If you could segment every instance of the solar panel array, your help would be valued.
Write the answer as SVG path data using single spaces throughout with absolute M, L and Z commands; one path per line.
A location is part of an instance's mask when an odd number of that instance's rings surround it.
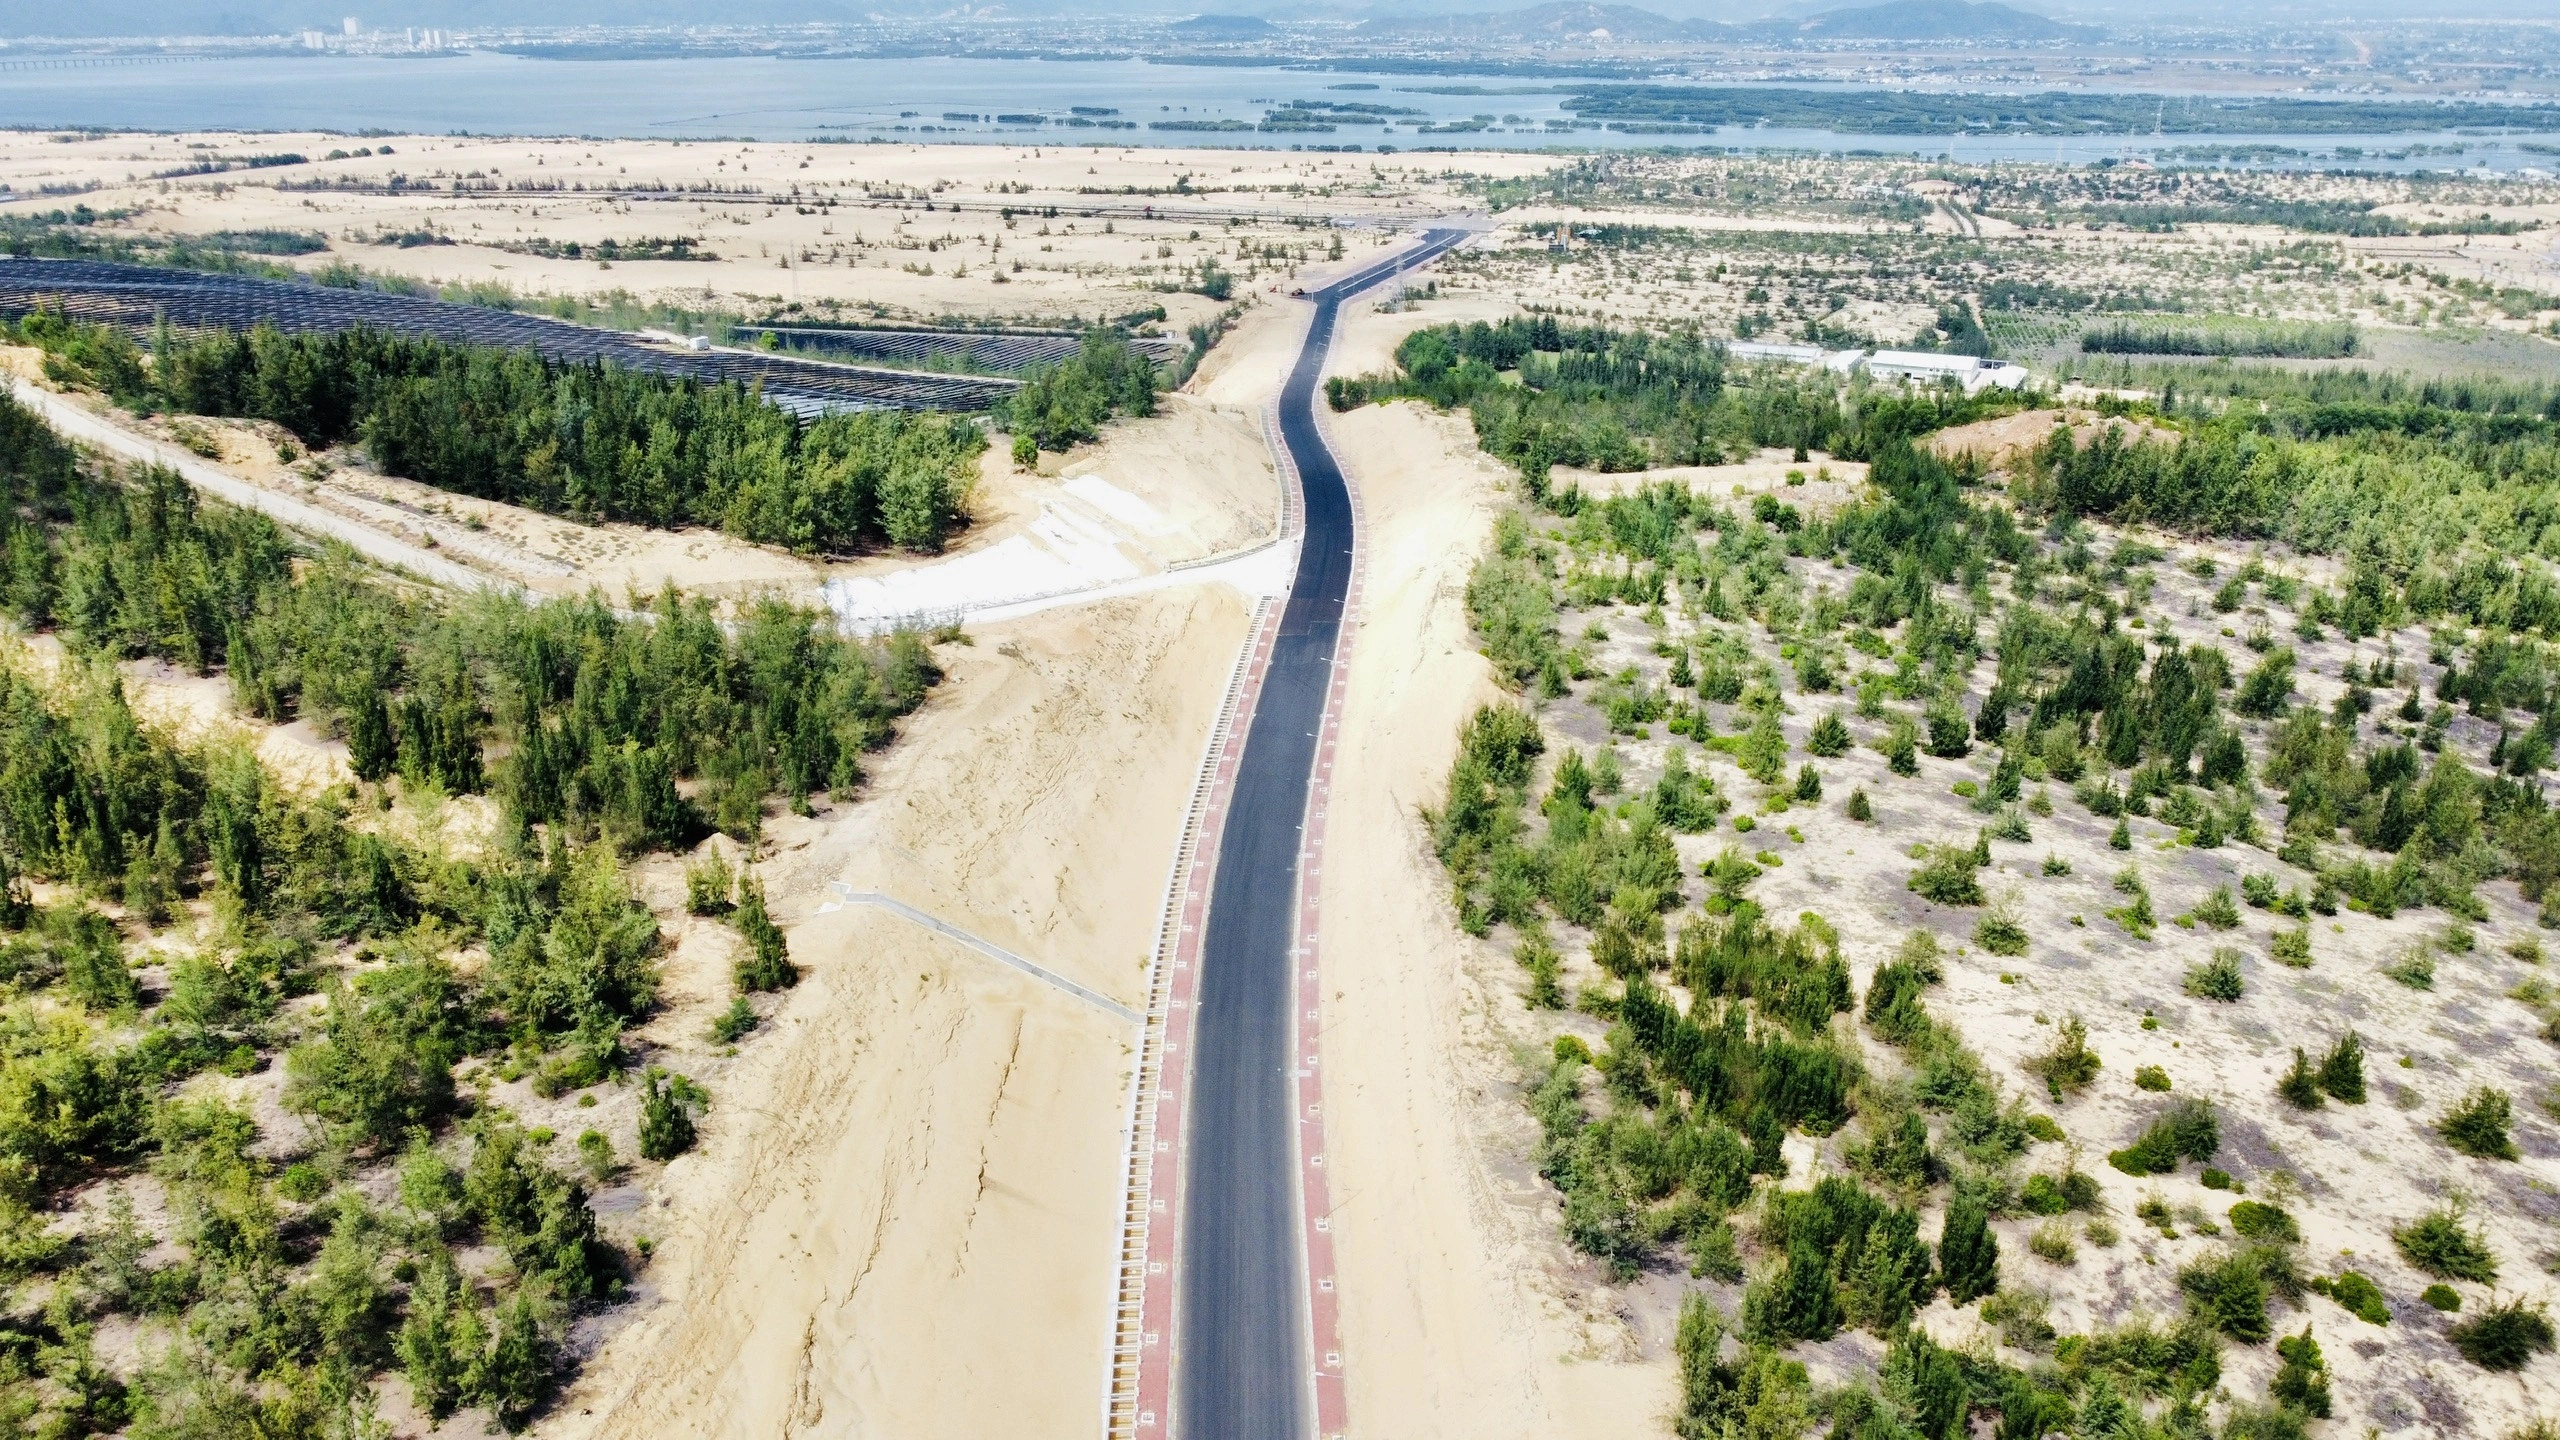
M 1062 360 L 1076 353 L 1082 342 L 1079 336 L 1059 333 L 904 329 L 857 329 L 828 326 L 787 326 L 739 325 L 733 333 L 750 339 L 767 335 L 786 348 L 818 351 L 915 364 L 956 359 L 983 371 L 1014 372 Z M 1131 347 L 1160 365 L 1175 362 L 1188 346 L 1179 337 L 1138 336 L 1130 340 Z
M 74 318 L 146 334 L 160 319 L 181 330 L 245 330 L 264 324 L 289 333 L 320 333 L 362 327 L 535 352 L 562 362 L 604 361 L 638 371 L 761 386 L 768 401 L 804 416 L 845 409 L 985 410 L 1010 395 L 1019 382 L 995 376 L 925 374 L 873 369 L 787 356 L 720 350 L 696 351 L 652 344 L 628 334 L 505 310 L 373 291 L 99 262 L 22 259 L 0 261 L 0 316 L 16 319 L 43 304 Z

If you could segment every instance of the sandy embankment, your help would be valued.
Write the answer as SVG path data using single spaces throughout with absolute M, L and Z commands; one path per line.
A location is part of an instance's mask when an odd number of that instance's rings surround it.
M 556 1436 L 1090 1435 L 1104 1373 L 1130 1028 L 1103 1012 L 875 909 L 817 912 L 830 878 L 893 895 L 1134 1005 L 1192 772 L 1165 759 L 1199 753 L 1245 628 L 1246 606 L 1224 587 L 1204 586 L 991 627 L 950 657 L 952 677 L 879 764 L 869 799 L 831 818 L 776 827 L 779 854 L 763 868 L 807 977 L 721 1080 L 700 1151 L 671 1164 L 650 1209 L 659 1243 L 642 1300 L 543 1428 Z M 699 1011 L 664 1018 L 665 1044 L 704 1049 Z
M 1454 930 L 1445 903 L 1446 884 L 1416 809 L 1437 799 L 1463 718 L 1499 693 L 1469 633 L 1462 592 L 1510 478 L 1476 449 L 1466 419 L 1403 403 L 1330 417 L 1337 447 L 1365 496 L 1368 599 L 1351 661 L 1325 881 L 1327 1144 L 1338 1206 L 1333 1217 L 1352 1423 L 1360 1432 L 1401 1437 L 1651 1433 L 1671 1398 L 1670 1364 L 1611 1316 L 1586 1310 L 1587 1281 L 1570 1277 L 1546 1195 L 1524 1160 L 1535 1133 L 1515 1094 L 1517 1075 L 1501 1013 L 1518 1004 L 1498 970 L 1510 962 Z M 1356 362 L 1378 339 L 1361 335 L 1343 348 Z
M 1940 430 L 1927 439 L 1927 449 L 1949 461 L 1968 454 L 1989 470 L 2005 469 L 2048 440 L 2057 426 L 2068 426 L 2074 445 L 2086 446 L 2101 434 L 2112 434 L 2123 444 L 2158 443 L 2176 445 L 2182 438 L 2180 431 L 2122 417 L 2103 417 L 2092 411 L 2071 408 L 2024 411 Z
M 1631 493 L 1656 483 L 1673 483 L 1715 499 L 1771 494 L 1788 503 L 1819 512 L 1835 509 L 1864 495 L 1869 468 L 1865 462 L 1838 460 L 1821 451 L 1810 451 L 1806 460 L 1796 462 L 1787 448 L 1763 448 L 1749 459 L 1722 465 L 1672 466 L 1625 472 L 1601 472 L 1560 465 L 1550 471 L 1550 487 L 1557 490 L 1578 486 L 1585 495 L 1603 498 Z

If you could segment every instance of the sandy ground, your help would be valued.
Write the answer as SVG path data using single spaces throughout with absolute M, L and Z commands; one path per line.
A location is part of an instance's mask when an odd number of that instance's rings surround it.
M 2102 417 L 2091 410 L 2043 408 L 2024 411 L 1940 430 L 1926 441 L 1928 450 L 1948 460 L 1970 454 L 1989 470 L 2005 469 L 2026 452 L 2046 442 L 2058 425 L 2068 425 L 2075 445 L 2086 447 L 2100 433 L 2112 433 L 2120 442 L 2177 444 L 2183 437 L 2178 431 L 2136 420 Z
M 1553 1236 L 1552 1202 L 1524 1160 L 1534 1129 L 1517 1103 L 1505 1011 L 1518 1009 L 1500 975 L 1510 962 L 1454 932 L 1443 897 L 1446 886 L 1416 808 L 1437 799 L 1463 718 L 1498 693 L 1471 641 L 1463 604 L 1464 581 L 1511 479 L 1476 449 L 1466 419 L 1400 403 L 1329 418 L 1336 445 L 1365 496 L 1368 602 L 1351 661 L 1325 887 L 1328 1153 L 1338 1202 L 1334 1228 L 1352 1423 L 1360 1432 L 1403 1437 L 1650 1433 L 1669 1400 L 1669 1361 L 1617 1319 Z M 1354 317 L 1346 327 L 1336 369 L 1359 367 L 1396 333 L 1393 316 Z
M 344 742 L 329 739 L 302 721 L 278 727 L 245 719 L 233 707 L 229 680 L 221 675 L 200 676 L 156 660 L 142 660 L 119 665 L 127 702 L 145 724 L 162 729 L 183 745 L 201 745 L 229 739 L 250 745 L 266 768 L 284 784 L 306 794 L 354 781 Z M 16 637 L 37 673 L 58 678 L 65 651 L 57 637 L 42 634 Z
M 881 555 L 829 568 L 822 586 L 827 603 L 849 622 L 868 627 L 908 617 L 936 617 L 1134 580 L 1269 543 L 1277 533 L 1279 489 L 1257 409 L 1175 394 L 1164 397 L 1156 417 L 1115 423 L 1098 442 L 1061 455 L 1043 453 L 1037 473 L 1014 468 L 1002 436 L 989 450 L 972 508 L 976 520 L 946 555 L 920 563 L 913 556 Z
M 201 133 L 80 137 L 18 132 L 0 136 L 0 177 L 14 192 L 0 212 L 45 212 L 78 201 L 114 217 L 99 229 L 165 236 L 280 229 L 325 236 L 329 249 L 284 260 L 306 271 L 344 263 L 447 285 L 499 285 L 523 295 L 612 296 L 695 311 L 793 310 L 836 317 L 1105 319 L 1163 305 L 1169 334 L 1218 314 L 1222 303 L 1191 291 L 1203 259 L 1216 259 L 1249 290 L 1279 285 L 1303 262 L 1324 257 L 1330 219 L 1396 224 L 1466 203 L 1437 160 L 1264 151 L 1199 151 L 1066 145 L 814 145 L 432 136 Z M 594 245 L 687 239 L 693 259 L 593 259 Z M 181 167 L 289 153 L 308 163 L 188 176 Z M 1504 175 L 1536 173 L 1555 163 L 1546 157 L 1483 155 L 1468 167 Z M 1353 256 L 1393 240 L 1375 223 L 1341 236 Z
M 892 894 L 1089 986 L 1135 1003 L 1191 776 L 1163 757 L 1199 751 L 1245 629 L 1246 608 L 1218 586 L 991 626 L 954 659 L 951 679 L 880 764 L 870 800 L 775 833 L 779 853 L 763 865 L 806 979 L 714 1085 L 718 1098 L 699 1151 L 673 1164 L 647 1205 L 661 1243 L 642 1300 L 543 1429 L 555 1435 L 1088 1435 L 1095 1422 L 1106 1345 L 1130 1031 L 1105 1013 L 876 910 L 817 911 L 830 878 Z M 653 1023 L 651 1035 L 696 1050 L 716 999 L 706 993 Z
M 1668 482 L 1720 499 L 1772 494 L 1788 503 L 1818 512 L 1832 510 L 1863 495 L 1869 467 L 1863 462 L 1839 460 L 1817 450 L 1797 462 L 1785 448 L 1765 448 L 1747 460 L 1723 465 L 1661 467 L 1640 471 L 1602 473 L 1562 465 L 1551 469 L 1550 486 L 1557 490 L 1577 485 L 1587 495 L 1606 497 L 1630 493 L 1652 484 Z

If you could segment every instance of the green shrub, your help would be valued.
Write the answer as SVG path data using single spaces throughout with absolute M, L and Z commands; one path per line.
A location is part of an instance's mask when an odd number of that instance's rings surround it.
M 1916 737 L 1907 721 L 1896 721 L 1881 749 L 1892 773 L 1908 778 L 1918 776 Z
M 1853 789 L 1846 803 L 1845 812 L 1850 820 L 1863 823 L 1871 821 L 1873 817 L 1872 805 L 1862 786 Z
M 1165 383 L 1153 363 L 1111 331 L 1090 331 L 1077 355 L 1026 373 L 1023 386 L 1002 407 L 997 419 L 1017 434 L 1030 434 L 1037 448 L 1056 451 L 1096 438 L 1102 425 L 1117 413 L 1144 417 L 1155 413 L 1156 392 Z M 1211 285 L 1220 271 L 1204 271 L 1203 287 Z
M 2219 1332 L 2245 1344 L 2259 1344 L 2272 1333 L 2266 1306 L 2272 1292 L 2299 1288 L 2289 1260 L 2278 1246 L 2253 1245 L 2204 1256 L 2182 1269 L 2178 1278 L 2181 1291 L 2187 1296 L 2195 1314 Z
M 2176 1102 L 2170 1109 L 2154 1119 L 2132 1146 L 2110 1153 L 2109 1163 L 2124 1173 L 2137 1176 L 2172 1173 L 2183 1158 L 2201 1162 L 2210 1159 L 2219 1148 L 2219 1118 L 2211 1102 L 2192 1098 Z
M 2191 912 L 2198 921 L 2215 929 L 2226 930 L 2236 927 L 2241 921 L 2238 910 L 2228 886 L 2218 886 Z
M 1709 1278 L 1728 1284 L 1740 1282 L 1745 1272 L 1735 1232 L 1729 1223 L 1721 1221 L 1693 1233 L 1689 1242 L 1692 1276 Z
M 2436 1122 L 2436 1128 L 2445 1141 L 2464 1154 L 2483 1159 L 2516 1160 L 2519 1154 L 2510 1136 L 2512 1117 L 2511 1098 L 2502 1090 L 2485 1086 L 2472 1089 L 2453 1109 Z
M 2076 1262 L 2077 1254 L 2072 1228 L 2062 1221 L 2049 1221 L 2031 1233 L 2028 1246 L 2030 1252 L 2054 1264 L 2067 1266 Z
M 277 1192 L 288 1200 L 306 1204 L 319 1199 L 328 1189 L 327 1180 L 318 1167 L 308 1162 L 296 1162 L 287 1166 L 277 1180 Z
M 2044 1080 L 2055 1098 L 2084 1089 L 2094 1081 L 2101 1067 L 2101 1059 L 2087 1046 L 2087 1029 L 2082 1017 L 2075 1013 L 2068 1015 L 2060 1027 L 2054 1044 L 2045 1052 L 2029 1058 L 2025 1065 L 2028 1072 Z
M 1938 943 L 1928 931 L 1914 931 L 1899 949 L 1894 959 L 1878 967 L 1871 980 L 1863 1008 L 1864 1019 L 1880 1040 L 1899 1046 L 1912 1046 L 1930 1037 L 1935 1029 L 1919 998 L 1926 989 L 1942 980 Z
M 2421 1301 L 2439 1312 L 2456 1313 L 2462 1308 L 2462 1297 L 2451 1286 L 2438 1282 L 2429 1285 L 2420 1295 Z
M 2519 1371 L 2533 1355 L 2554 1350 L 2554 1329 L 2545 1307 L 2538 1303 L 2530 1305 L 2520 1298 L 2484 1309 L 2472 1319 L 2449 1327 L 2447 1337 L 2466 1358 L 2481 1368 L 2497 1372 Z
M 2297 1222 L 2280 1207 L 2257 1201 L 2243 1199 L 2232 1206 L 2227 1217 L 2234 1232 L 2246 1239 L 2285 1243 L 2296 1243 L 2301 1237 Z
M 1822 796 L 1822 777 L 1811 764 L 1807 763 L 1799 768 L 1792 797 L 1800 802 L 1818 802 Z
M 2041 868 L 2043 875 L 2055 878 L 2067 876 L 2072 873 L 2072 867 L 2069 861 L 2056 854 L 2050 853 L 2043 860 Z
M 709 1030 L 713 1038 L 719 1044 L 733 1044 L 755 1028 L 761 1021 L 745 995 L 736 995 L 727 1010 L 714 1017 Z
M 2410 988 L 2425 991 L 2433 989 L 2436 965 L 2432 950 L 2423 942 L 2417 942 L 2405 948 L 2393 961 L 2381 968 L 2385 975 Z
M 331 986 L 318 1037 L 296 1047 L 287 1057 L 286 1107 L 316 1117 L 342 1144 L 388 1146 L 414 1126 L 434 1122 L 451 1109 L 454 1098 L 451 1065 L 470 1048 L 475 1029 L 467 991 L 448 961 L 429 947 L 413 948 L 389 966 Z
M 2134 1083 L 2138 1089 L 2156 1092 L 2166 1092 L 2172 1088 L 2170 1079 L 2164 1068 L 2156 1065 L 2137 1067 L 2134 1076 Z
M 1836 758 L 1847 753 L 1851 745 L 1850 733 L 1839 712 L 1835 710 L 1825 714 L 1811 729 L 1806 744 L 1809 753 L 1820 758 Z
M 2132 847 L 2132 834 L 2127 820 L 2120 818 L 2110 832 L 2107 843 L 2109 848 L 2119 851 L 2129 851 Z
M 2392 1231 L 2395 1244 L 2410 1263 L 2426 1273 L 2442 1278 L 2488 1284 L 2497 1280 L 2498 1266 L 2482 1232 L 2477 1228 L 2464 1225 L 2465 1212 L 2458 1203 L 2446 1205 Z
M 2023 920 L 2020 898 L 2013 886 L 1992 900 L 1978 921 L 1973 936 L 1990 954 L 2006 957 L 2024 956 L 2029 949 L 2029 939 Z
M 2388 1325 L 2392 1318 L 2386 1298 L 2371 1279 L 2360 1272 L 2348 1270 L 2329 1282 L 2327 1289 L 2331 1298 L 2369 1324 Z
M 2199 1182 L 2203 1188 L 2220 1191 L 2227 1191 L 2236 1189 L 2232 1176 L 2222 1168 L 2208 1166 L 2202 1171 Z
M 735 874 L 717 849 L 711 849 L 701 861 L 686 865 L 687 913 L 699 916 L 724 915 L 732 906 Z
M 2019 1190 L 2019 1205 L 2030 1213 L 2049 1216 L 2062 1214 L 2070 1211 L 2094 1209 L 2100 1201 L 2101 1192 L 2095 1179 L 2073 1166 L 2058 1175 L 2036 1174 L 2030 1176 Z
M 1930 846 L 1924 864 L 1909 878 L 1908 889 L 1935 903 L 1956 906 L 1977 906 L 1983 903 L 1984 895 L 1977 877 L 1981 864 L 1971 848 L 1948 843 Z
M 2271 958 L 2291 968 L 2308 968 L 2312 963 L 2309 926 L 2305 925 L 2288 930 L 2279 931 L 2271 937 L 2270 948 Z
M 2218 947 L 2209 961 L 2186 971 L 2184 989 L 2192 996 L 2224 1002 L 2238 1001 L 2245 992 L 2239 962 L 2239 952 L 2228 947 Z

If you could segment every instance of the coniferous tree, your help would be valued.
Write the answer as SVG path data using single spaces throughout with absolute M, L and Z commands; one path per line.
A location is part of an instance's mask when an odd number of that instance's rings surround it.
M 2320 1088 L 2330 1096 L 2347 1104 L 2362 1104 L 2366 1098 L 2366 1087 L 2363 1069 L 2363 1050 L 2359 1036 L 2351 1029 L 2331 1046 L 2319 1065 L 2318 1078 Z
M 391 773 L 397 761 L 397 748 L 392 732 L 389 713 L 379 691 L 369 688 L 359 692 L 356 705 L 348 712 L 346 724 L 350 766 L 359 779 L 377 783 Z
M 664 1073 L 653 1067 L 643 1079 L 643 1110 L 639 1133 L 640 1152 L 646 1160 L 666 1161 L 684 1153 L 692 1147 L 695 1139 L 694 1122 L 681 1097 L 674 1093 Z
M 1997 1290 L 1999 1247 L 1980 1202 L 1961 1195 L 1952 1202 L 1944 1221 L 1938 1249 L 1942 1280 L 1953 1302 L 1961 1306 Z
M 737 986 L 746 991 L 782 990 L 798 983 L 799 970 L 788 956 L 786 939 L 768 917 L 760 881 L 743 881 L 733 922 L 746 942 L 746 952 L 736 964 Z

